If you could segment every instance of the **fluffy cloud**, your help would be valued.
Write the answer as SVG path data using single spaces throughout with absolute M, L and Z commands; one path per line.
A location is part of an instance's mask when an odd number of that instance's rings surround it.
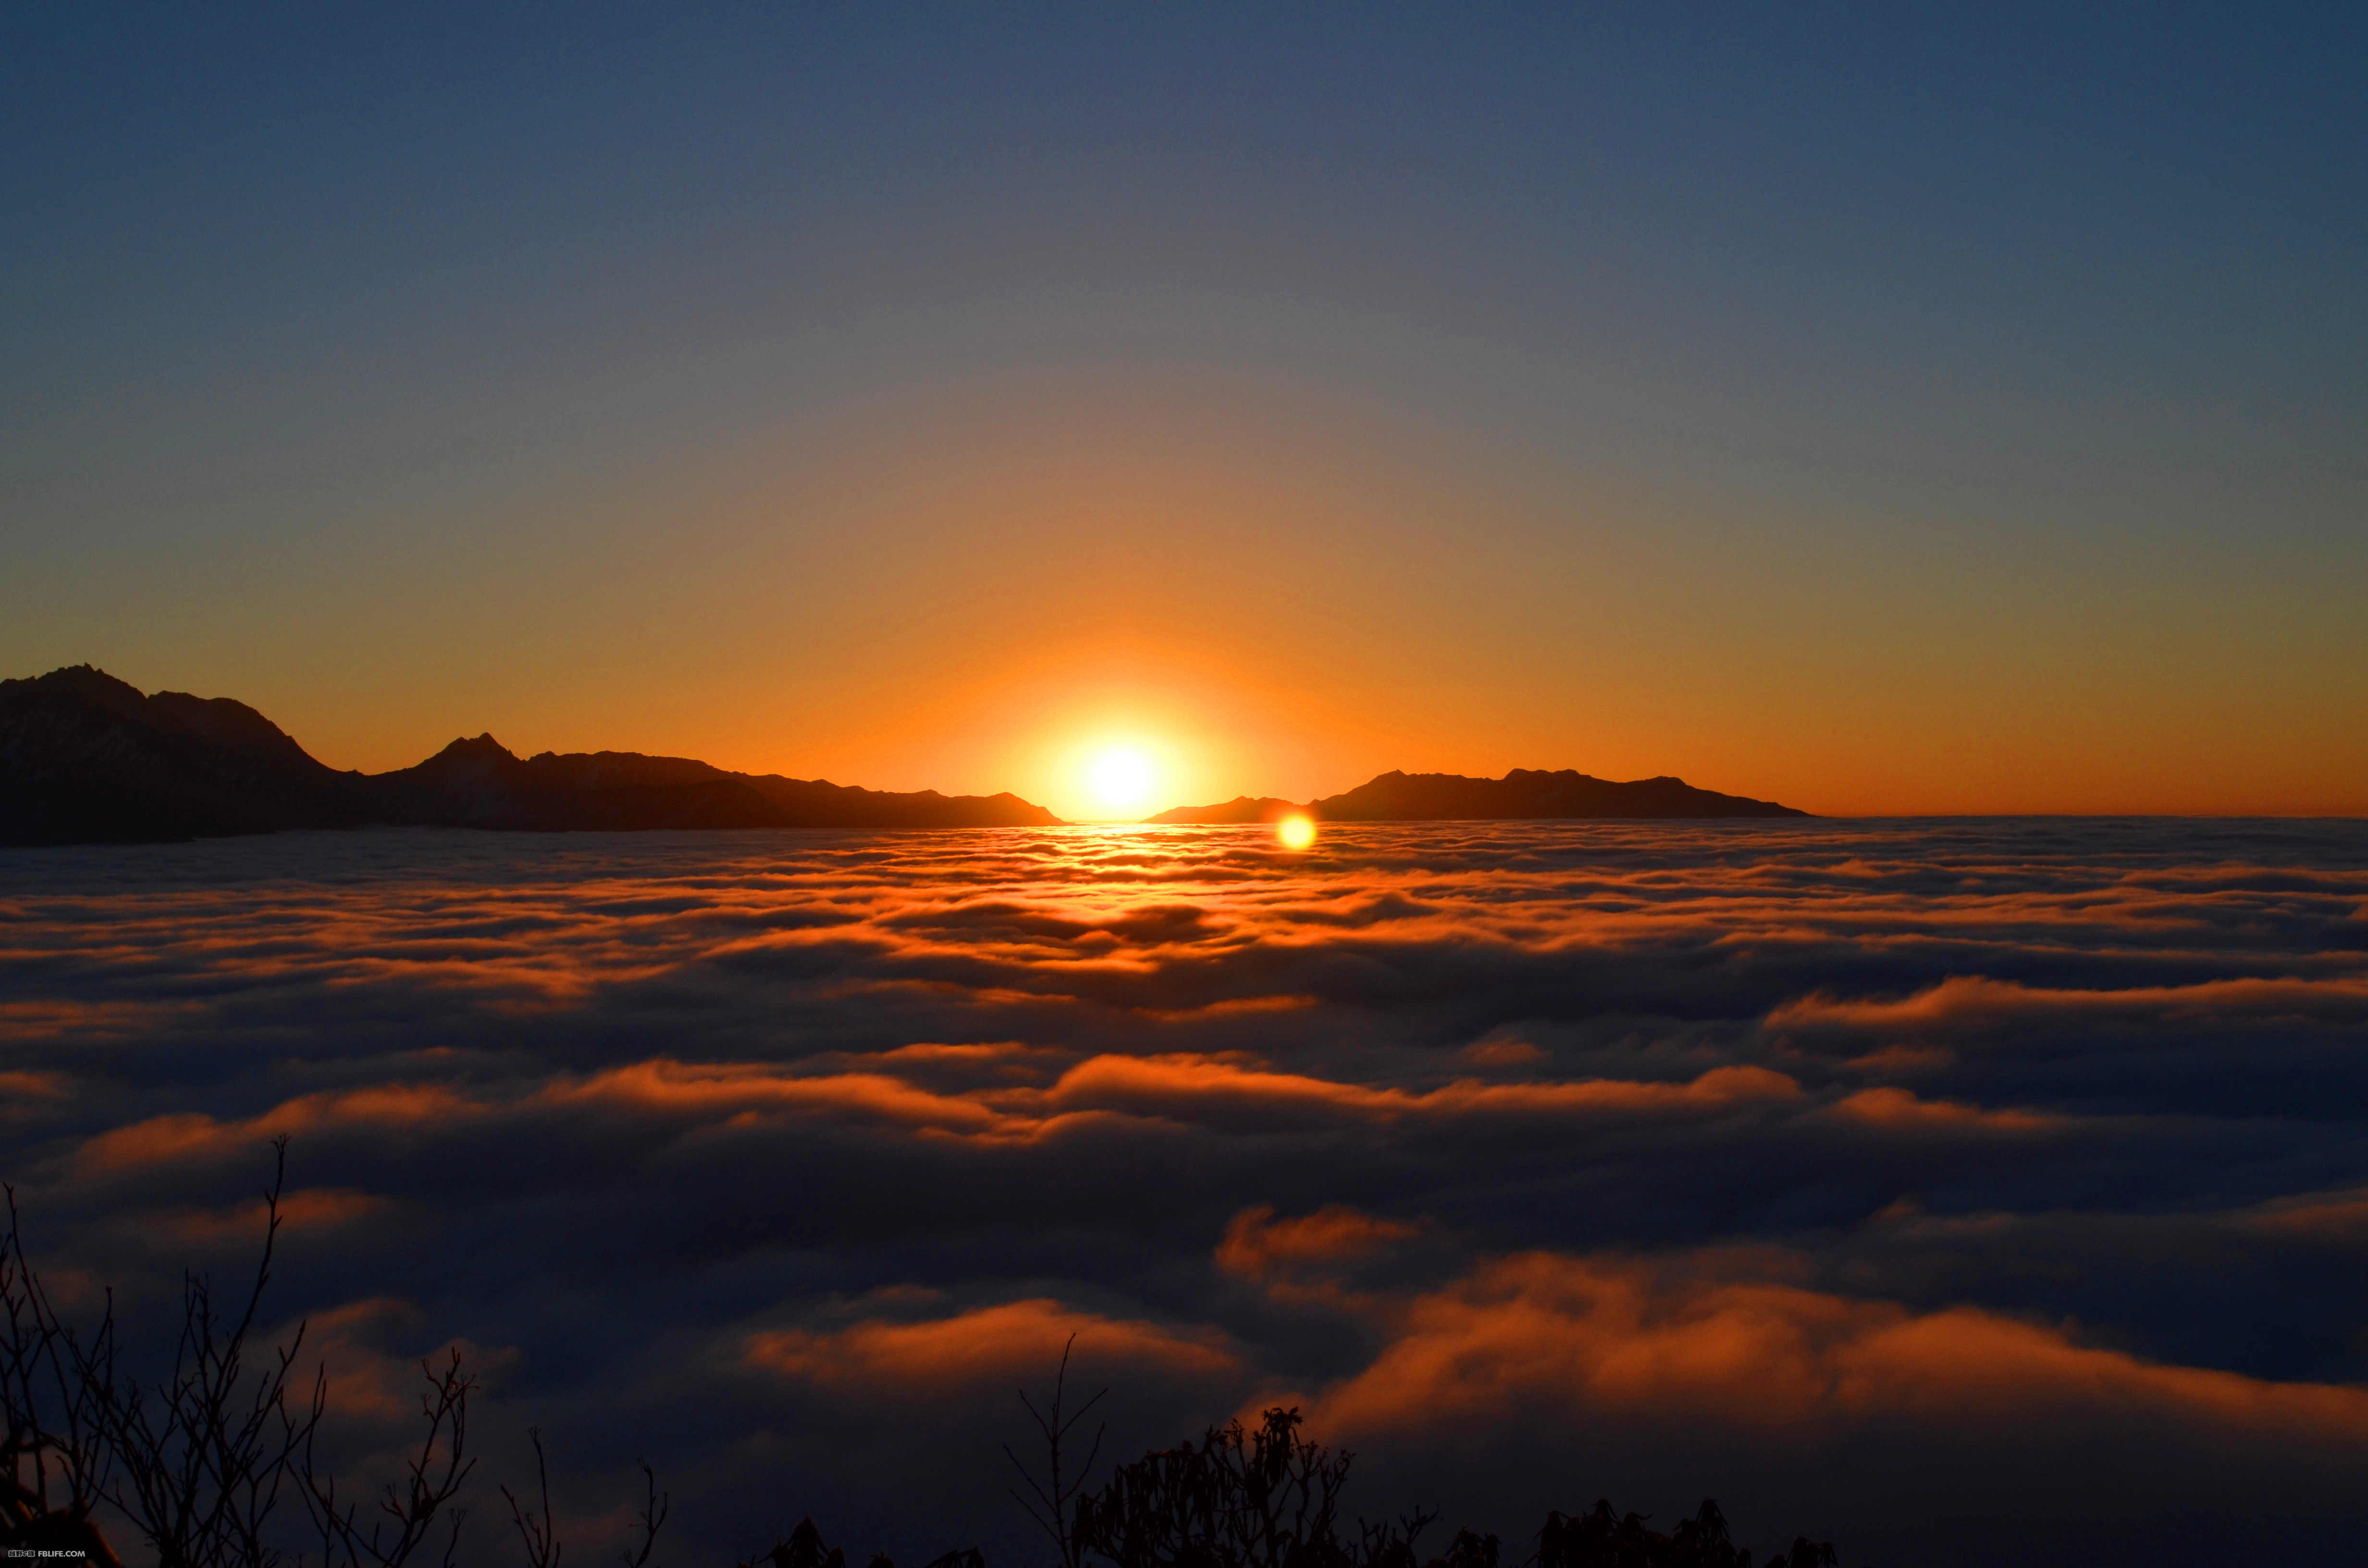
M 1725 1270 L 1529 1254 L 1490 1262 L 1446 1290 L 1423 1295 L 1405 1309 L 1390 1344 L 1368 1367 L 1311 1403 L 1317 1425 L 1372 1442 L 1394 1438 L 1435 1442 L 1538 1418 L 1729 1428 L 1756 1438 L 1828 1442 L 1850 1428 L 1880 1425 L 2020 1432 L 2178 1426 L 2203 1441 L 2325 1448 L 2347 1464 L 2368 1459 L 2368 1389 L 2264 1381 L 2214 1369 L 2159 1365 L 2112 1347 L 2085 1344 L 2063 1325 L 2032 1323 L 1968 1305 L 1918 1312 L 1893 1301 L 1856 1300 Z
M 767 1372 L 864 1398 L 887 1393 L 940 1401 L 986 1385 L 997 1391 L 1040 1377 L 1071 1352 L 1079 1367 L 1110 1376 L 1156 1374 L 1220 1377 L 1236 1372 L 1241 1362 L 1223 1335 L 1206 1329 L 1185 1334 L 1142 1321 L 1115 1321 L 1072 1310 L 1047 1298 L 981 1307 L 944 1318 L 908 1322 L 871 1319 L 831 1332 L 788 1329 L 755 1334 L 746 1344 L 747 1363 Z
M 404 831 L 17 854 L 0 862 L 0 1169 L 23 1194 L 32 1241 L 81 1302 L 115 1280 L 131 1329 L 170 1323 L 182 1264 L 237 1267 L 273 1136 L 295 1141 L 276 1311 L 312 1313 L 360 1458 L 389 1453 L 410 1359 L 455 1340 L 486 1349 L 488 1472 L 515 1479 L 527 1425 L 558 1435 L 564 1506 L 596 1537 L 647 1452 L 677 1492 L 679 1556 L 740 1560 L 811 1509 L 837 1535 L 905 1554 L 978 1541 L 1000 1561 L 1026 1540 L 990 1460 L 1073 1334 L 1079 1375 L 1110 1386 L 1113 1445 L 1144 1447 L 1270 1396 L 1307 1400 L 1317 1432 L 1361 1449 L 1371 1511 L 1422 1498 L 1510 1533 L 1598 1493 L 1667 1510 L 1716 1490 L 1763 1547 L 1803 1528 L 1897 1562 L 1933 1516 L 1985 1540 L 1973 1500 L 2014 1494 L 2025 1531 L 1998 1551 L 2044 1562 L 2032 1531 L 2119 1511 L 2179 1544 L 2223 1539 L 2308 1551 L 2359 1523 L 2331 1473 L 2360 1460 L 2368 1148 L 2368 833 L 2353 824 L 1737 824 L 1340 827 L 1303 856 L 1247 830 L 519 836 Z

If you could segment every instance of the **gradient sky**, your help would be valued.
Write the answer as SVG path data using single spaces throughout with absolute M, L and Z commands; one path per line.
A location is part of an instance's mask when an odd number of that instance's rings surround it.
M 895 789 L 1008 790 L 1077 812 L 1081 758 L 1120 734 L 1157 755 L 1165 802 L 1340 790 L 1383 768 L 1662 774 L 1827 812 L 2368 812 L 2368 110 L 2358 8 L 601 8 L 182 12 L 83 6 L 20 12 L 0 62 L 0 675 L 90 660 L 134 683 L 253 701 L 333 766 L 387 768 L 486 728 L 518 752 L 622 747 Z

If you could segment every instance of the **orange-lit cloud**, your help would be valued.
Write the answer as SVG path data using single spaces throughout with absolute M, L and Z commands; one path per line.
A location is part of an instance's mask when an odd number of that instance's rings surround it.
M 1531 1042 L 1515 1040 L 1493 1040 L 1474 1043 L 1464 1048 L 1462 1054 L 1469 1061 L 1480 1065 L 1503 1067 L 1524 1066 L 1543 1061 L 1546 1054 Z
M 2271 1437 L 2368 1453 L 2368 1389 L 2273 1381 L 2213 1369 L 2153 1363 L 2115 1349 L 2083 1344 L 2065 1329 L 1967 1307 L 1919 1312 L 1893 1302 L 1848 1299 L 1788 1284 L 1628 1263 L 1534 1254 L 1499 1260 L 1406 1308 L 1397 1335 L 1372 1365 L 1319 1397 L 1310 1419 L 1368 1442 L 1395 1438 L 1437 1443 L 1485 1427 L 1541 1419 L 1708 1426 L 1796 1441 L 1831 1438 L 1871 1424 L 1907 1424 L 1943 1430 L 2070 1422 L 2083 1427 L 2169 1424 L 2201 1439 L 2241 1442 Z
M 557 1105 L 608 1104 L 628 1108 L 665 1111 L 714 1112 L 776 1108 L 836 1118 L 872 1118 L 909 1127 L 928 1127 L 969 1133 L 993 1131 L 1002 1122 L 996 1113 L 967 1099 L 928 1094 L 898 1078 L 871 1074 L 838 1074 L 810 1077 L 783 1076 L 751 1065 L 704 1066 L 654 1061 L 616 1069 L 579 1083 L 554 1084 L 539 1097 Z
M 525 1356 L 488 1431 L 536 1423 L 609 1445 L 599 1496 L 616 1496 L 642 1432 L 713 1431 L 681 1449 L 684 1494 L 754 1535 L 780 1525 L 732 1511 L 793 1470 L 857 1498 L 892 1455 L 959 1472 L 1014 1386 L 1041 1387 L 1064 1341 L 1133 1403 L 1128 1441 L 1169 1441 L 1263 1393 L 1307 1397 L 1319 1438 L 1364 1448 L 1379 1477 L 1432 1397 L 1463 1446 L 1422 1460 L 1443 1477 L 1506 1430 L 1539 1434 L 1532 1470 L 1474 1457 L 1528 1508 L 1587 1469 L 1591 1431 L 1661 1432 L 1679 1458 L 1722 1441 L 1743 1486 L 1780 1486 L 1784 1454 L 2021 1439 L 1980 1390 L 2096 1447 L 2095 1474 L 2167 1444 L 2249 1440 L 2302 1472 L 2351 1452 L 2349 1426 L 2310 1414 L 2356 1378 L 2357 1301 L 2368 1284 L 2353 1091 L 2367 1014 L 2346 831 L 2224 829 L 1814 824 L 1343 826 L 1297 858 L 1255 829 L 679 836 L 313 835 L 160 849 L 183 880 L 126 881 L 117 860 L 61 855 L 36 918 L 11 903 L 1 994 L 16 1107 L 0 1150 L 50 1274 L 92 1312 L 102 1282 L 169 1306 L 185 1261 L 221 1267 L 249 1247 L 274 1134 L 292 1134 L 288 1314 L 402 1299 L 423 1315 L 353 1332 L 385 1376 L 352 1397 L 393 1423 L 416 1352 L 460 1334 Z M 2165 835 L 2194 836 L 2194 866 L 2162 866 Z M 2005 1474 L 1987 1458 L 1964 1471 L 1969 1495 Z
M 983 1385 L 1000 1387 L 1044 1377 L 1073 1340 L 1079 1364 L 1192 1376 L 1228 1375 L 1239 1369 L 1239 1357 L 1222 1335 L 1206 1331 L 1179 1331 L 1146 1322 L 1114 1320 L 1079 1312 L 1049 1299 L 1032 1299 L 973 1309 L 951 1317 L 917 1322 L 864 1321 L 837 1331 L 779 1330 L 751 1335 L 745 1349 L 748 1364 L 776 1374 L 834 1390 L 939 1393 Z
M 1245 1210 L 1230 1221 L 1214 1254 L 1218 1266 L 1231 1273 L 1257 1278 L 1277 1262 L 1333 1262 L 1364 1256 L 1417 1234 L 1417 1226 L 1383 1219 L 1336 1203 L 1296 1218 L 1278 1218 L 1274 1208 L 1265 1205 Z
M 2353 1249 L 2368 1249 L 2368 1189 L 2351 1189 L 2338 1192 L 2297 1194 L 2274 1199 L 2234 1217 L 2237 1222 L 2275 1235 L 2298 1238 L 2328 1245 Z
M 1102 1056 L 1072 1068 L 1043 1098 L 1059 1110 L 1099 1108 L 1159 1116 L 1347 1114 L 1363 1119 L 1479 1115 L 1537 1115 L 1723 1109 L 1753 1102 L 1782 1101 L 1798 1095 L 1798 1084 L 1782 1074 L 1754 1066 L 1718 1067 L 1683 1084 L 1598 1080 L 1577 1083 L 1487 1084 L 1463 1079 L 1429 1092 L 1378 1088 L 1263 1070 L 1202 1057 L 1139 1057 Z
M 497 1385 L 522 1359 L 517 1347 L 485 1345 L 464 1338 L 438 1343 L 428 1332 L 429 1318 L 416 1301 L 404 1297 L 382 1296 L 350 1300 L 308 1315 L 296 1367 L 304 1371 L 316 1367 L 326 1374 L 329 1403 L 348 1443 L 350 1427 L 357 1425 L 390 1451 L 416 1439 L 423 1382 L 422 1358 L 440 1372 L 450 1349 L 459 1348 L 465 1366 L 481 1384 Z M 293 1324 L 275 1335 L 277 1344 L 293 1341 Z M 380 1467 L 391 1470 L 394 1452 L 381 1454 Z
M 182 1245 L 214 1247 L 226 1243 L 259 1247 L 268 1218 L 265 1202 L 260 1198 L 227 1210 L 181 1210 L 142 1215 L 142 1228 Z M 277 1210 L 283 1231 L 291 1237 L 305 1233 L 337 1229 L 383 1212 L 392 1206 L 384 1198 L 348 1189 L 299 1187 L 281 1194 Z
M 2039 1017 L 2313 1017 L 2341 1020 L 2368 1017 L 2368 976 L 2334 976 L 2312 981 L 2291 977 L 2238 978 L 2179 986 L 2148 986 L 2088 991 L 2038 988 L 1976 976 L 1952 977 L 1910 997 L 1895 1001 L 1839 999 L 1819 994 L 1788 1002 L 1769 1014 L 1770 1028 L 1838 1027 L 1873 1031 L 1921 1031 L 1971 1028 Z
M 1873 1127 L 1897 1131 L 1939 1132 L 1978 1131 L 2010 1133 L 2039 1131 L 2061 1124 L 2062 1119 L 2020 1110 L 1988 1110 L 1957 1102 L 1923 1100 L 1903 1087 L 1886 1086 L 1865 1089 L 1844 1097 L 1832 1108 L 1833 1115 Z
M 0 1096 L 10 1102 L 52 1102 L 64 1098 L 68 1092 L 68 1078 L 61 1072 L 6 1071 L 0 1073 Z
M 443 1085 L 394 1084 L 292 1099 L 258 1117 L 225 1123 L 202 1113 L 175 1113 L 106 1131 L 83 1144 L 76 1157 L 85 1170 L 105 1172 L 236 1152 L 251 1152 L 274 1137 L 327 1128 L 433 1129 L 478 1111 L 478 1103 Z

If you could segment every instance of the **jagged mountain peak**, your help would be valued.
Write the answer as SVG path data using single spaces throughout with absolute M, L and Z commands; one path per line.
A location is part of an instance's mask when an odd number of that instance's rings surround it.
M 692 759 L 609 751 L 518 757 L 489 733 L 459 738 L 414 767 L 372 776 L 329 770 L 256 710 L 233 699 L 167 691 L 151 696 L 86 664 L 25 679 L 0 680 L 0 845 L 133 842 L 377 824 L 486 827 L 517 831 L 814 828 L 853 830 L 1057 825 L 1052 813 L 1008 794 L 983 797 L 885 791 L 729 772 Z

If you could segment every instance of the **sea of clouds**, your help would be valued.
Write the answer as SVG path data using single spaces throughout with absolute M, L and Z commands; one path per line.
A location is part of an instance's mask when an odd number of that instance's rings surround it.
M 1668 1520 L 1711 1494 L 1762 1553 L 1803 1532 L 1836 1540 L 1847 1563 L 2134 1562 L 2217 1548 L 2256 1562 L 2356 1545 L 2368 1511 L 2368 823 L 1998 822 L 1342 825 L 1296 855 L 1258 829 L 527 835 L 388 830 L 162 846 L 0 852 L 0 1173 L 16 1185 L 30 1246 L 71 1316 L 114 1289 L 128 1327 L 154 1335 L 176 1319 L 182 1268 L 250 1268 L 274 1136 L 288 1135 L 291 1195 L 268 1314 L 329 1364 L 335 1452 L 367 1473 L 404 1437 L 417 1356 L 457 1341 L 485 1380 L 472 1431 L 485 1457 L 471 1560 L 510 1553 L 493 1483 L 530 1478 L 529 1426 L 548 1442 L 572 1562 L 608 1556 L 646 1454 L 675 1499 L 663 1562 L 744 1562 L 811 1512 L 833 1541 L 913 1562 L 975 1542 L 999 1568 L 1039 1561 L 1002 1451 L 1074 1335 L 1073 1383 L 1110 1388 L 1106 1451 L 1127 1455 L 1278 1401 L 1359 1458 L 1351 1506 L 1377 1517 L 1419 1503 L 1513 1539 L 1602 1494 Z

